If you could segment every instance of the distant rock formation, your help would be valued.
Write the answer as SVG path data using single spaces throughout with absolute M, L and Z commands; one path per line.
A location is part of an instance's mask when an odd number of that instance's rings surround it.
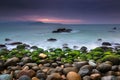
M 72 31 L 72 29 L 60 28 L 54 31 L 51 32 L 53 33 L 57 33 L 68 32 L 68 33 Z

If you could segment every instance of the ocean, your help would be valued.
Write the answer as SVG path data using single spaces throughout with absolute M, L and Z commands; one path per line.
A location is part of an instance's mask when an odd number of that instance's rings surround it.
M 68 47 L 73 48 L 74 46 L 78 46 L 78 49 L 80 49 L 80 47 L 85 46 L 89 49 L 95 48 L 96 47 L 101 46 L 102 41 L 103 42 L 120 43 L 120 24 L 61 24 L 43 23 L 25 22 L 13 22 L 9 23 L 9 22 L 7 23 L 0 23 L 0 44 L 2 44 L 19 41 L 25 43 L 26 43 L 32 46 L 37 46 L 45 49 L 54 48 L 62 48 L 64 44 L 68 44 Z M 61 33 L 53 33 L 51 32 L 58 29 L 61 28 L 71 29 L 73 30 L 69 33 L 65 32 Z M 58 40 L 56 41 L 48 41 L 46 40 L 51 38 L 54 38 Z M 8 38 L 12 40 L 10 41 L 5 41 L 5 38 Z M 101 39 L 101 41 L 98 41 L 98 39 Z M 115 28 L 117 29 L 112 29 Z

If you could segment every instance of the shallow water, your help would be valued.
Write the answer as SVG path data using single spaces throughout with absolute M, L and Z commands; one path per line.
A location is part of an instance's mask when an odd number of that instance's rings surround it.
M 45 49 L 54 48 L 62 48 L 63 43 L 64 44 L 68 44 L 69 47 L 73 48 L 73 46 L 78 46 L 80 48 L 81 46 L 85 46 L 89 48 L 89 49 L 94 48 L 101 45 L 101 42 L 96 40 L 101 39 L 102 39 L 102 42 L 106 41 L 114 43 L 120 43 L 120 25 L 118 24 L 110 24 L 106 25 L 102 24 L 103 25 L 96 24 L 96 25 L 91 24 L 87 25 L 71 25 L 53 24 L 22 24 L 17 24 L 13 23 L 9 24 L 1 24 L 0 22 L 0 44 L 7 43 L 7 42 L 3 39 L 8 38 L 12 39 L 12 41 L 19 41 L 27 43 L 31 45 L 35 45 L 41 47 Z M 70 33 L 52 33 L 52 31 L 57 29 L 59 28 L 65 28 L 74 30 Z M 54 42 L 49 42 L 46 40 L 50 38 L 54 38 L 58 40 Z M 115 30 L 113 30 L 113 26 L 114 27 L 118 28 Z

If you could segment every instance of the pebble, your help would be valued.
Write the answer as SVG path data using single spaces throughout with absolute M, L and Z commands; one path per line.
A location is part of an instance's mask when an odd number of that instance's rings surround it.
M 25 75 L 23 75 L 17 80 L 32 80 L 29 76 Z
M 9 74 L 1 74 L 0 76 L 0 80 L 12 80 L 12 76 Z
M 67 80 L 82 80 L 80 75 L 75 72 L 72 72 L 72 71 L 68 73 L 67 76 Z

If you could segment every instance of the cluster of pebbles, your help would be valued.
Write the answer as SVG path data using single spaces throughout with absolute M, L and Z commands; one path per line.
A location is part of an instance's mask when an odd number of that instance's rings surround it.
M 36 63 L 31 61 L 30 57 L 23 57 L 22 59 L 16 58 L 18 57 L 14 57 L 9 59 L 4 62 L 3 60 L 0 60 L 0 80 L 120 80 L 120 65 L 113 65 L 112 62 L 108 61 L 101 63 L 95 63 L 95 62 L 91 60 L 91 61 L 76 61 L 72 63 L 64 63 L 59 60 L 59 59 L 55 61 L 51 60 L 50 61 L 46 61 L 44 60 L 46 59 L 42 59 L 40 64 L 36 64 Z M 43 58 L 45 57 L 42 54 L 41 57 L 43 56 Z

